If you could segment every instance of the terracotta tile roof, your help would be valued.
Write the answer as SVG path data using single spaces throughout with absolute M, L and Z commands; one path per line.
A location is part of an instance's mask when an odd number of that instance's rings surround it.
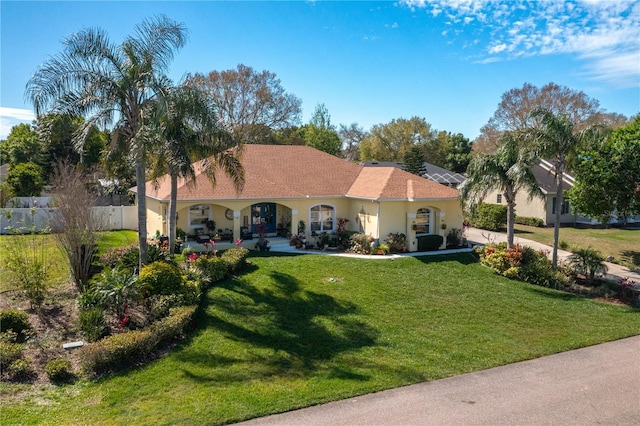
M 188 184 L 181 178 L 178 182 L 178 200 L 266 199 L 298 198 L 309 197 L 349 197 L 373 199 L 409 199 L 457 198 L 458 191 L 392 167 L 370 168 L 355 164 L 306 146 L 260 145 L 246 145 L 243 149 L 241 160 L 245 170 L 245 186 L 240 192 L 236 192 L 230 179 L 221 171 L 216 172 L 217 183 L 214 188 L 202 170 L 202 162 L 195 163 L 196 178 L 194 183 Z M 170 178 L 164 175 L 157 183 L 157 189 L 150 180 L 146 186 L 147 195 L 157 199 L 168 200 L 170 195 Z

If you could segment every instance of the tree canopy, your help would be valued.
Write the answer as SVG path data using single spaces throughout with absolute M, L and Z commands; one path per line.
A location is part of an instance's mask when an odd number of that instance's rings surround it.
M 579 150 L 574 170 L 575 183 L 569 193 L 569 199 L 573 207 L 582 214 L 599 218 L 604 223 L 608 222 L 611 215 L 615 213 L 620 217 L 628 217 L 640 213 L 640 115 L 636 115 L 629 125 L 614 130 L 608 138 L 602 144 L 588 145 Z
M 205 91 L 217 105 L 219 118 L 227 129 L 244 143 L 264 143 L 265 135 L 271 136 L 269 131 L 279 130 L 292 126 L 299 125 L 301 114 L 301 100 L 296 96 L 285 91 L 275 73 L 266 70 L 258 72 L 249 66 L 239 64 L 236 69 L 231 69 L 223 71 L 212 71 L 207 75 L 195 74 L 188 83 L 195 85 Z
M 627 118 L 619 114 L 608 113 L 600 107 L 599 101 L 588 96 L 583 92 L 559 85 L 551 82 L 541 87 L 526 83 L 520 88 L 511 89 L 503 94 L 495 112 L 488 122 L 480 129 L 480 134 L 474 144 L 474 151 L 492 153 L 500 143 L 502 132 L 534 127 L 539 124 L 539 118 L 531 114 L 535 108 L 543 108 L 556 115 L 560 114 L 565 115 L 578 131 L 595 124 L 606 124 L 614 127 L 626 123 Z
M 393 119 L 390 123 L 374 125 L 367 136 L 360 144 L 360 156 L 363 161 L 377 160 L 378 161 L 393 161 L 398 162 L 403 161 L 406 153 L 414 146 L 422 146 L 425 150 L 424 155 L 426 161 L 433 162 L 435 150 L 428 149 L 436 138 L 436 133 L 425 119 L 414 116 L 409 119 Z
M 309 124 L 304 129 L 304 138 L 307 145 L 335 156 L 339 156 L 341 152 L 341 147 L 342 143 L 339 136 L 331 122 L 330 114 L 324 104 L 317 105 Z

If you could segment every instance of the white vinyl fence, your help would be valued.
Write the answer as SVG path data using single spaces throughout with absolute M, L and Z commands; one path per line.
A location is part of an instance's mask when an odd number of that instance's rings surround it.
M 33 208 L 12 208 L 0 209 L 0 234 L 10 234 L 12 229 L 22 228 L 28 231 L 34 227 L 36 231 L 49 229 L 51 220 L 57 213 L 57 208 Z M 138 223 L 137 218 L 137 206 L 102 206 L 92 208 L 93 211 L 102 222 L 102 229 L 107 230 L 119 230 L 124 229 L 137 230 Z

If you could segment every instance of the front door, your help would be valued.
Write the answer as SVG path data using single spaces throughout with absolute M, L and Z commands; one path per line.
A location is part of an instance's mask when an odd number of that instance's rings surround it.
M 252 223 L 252 233 L 256 234 L 258 233 L 257 226 L 261 223 L 265 225 L 265 233 L 276 233 L 276 203 L 260 203 L 252 205 L 251 209 Z

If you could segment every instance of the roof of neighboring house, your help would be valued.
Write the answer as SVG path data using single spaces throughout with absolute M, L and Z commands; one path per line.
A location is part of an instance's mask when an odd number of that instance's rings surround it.
M 203 160 L 193 164 L 196 171 L 195 185 L 187 183 L 183 178 L 178 180 L 178 200 L 216 200 L 306 198 L 335 197 L 345 197 L 384 200 L 454 199 L 458 197 L 458 191 L 393 167 L 379 168 L 368 168 L 347 161 L 307 146 L 271 145 L 256 145 L 252 144 L 243 146 L 241 160 L 245 173 L 245 183 L 242 191 L 236 191 L 230 178 L 221 170 L 216 171 L 217 184 L 214 188 L 203 171 Z M 147 181 L 146 190 L 147 196 L 162 200 L 168 200 L 170 196 L 170 178 L 167 174 L 155 182 Z
M 531 167 L 531 170 L 540 188 L 547 194 L 555 194 L 557 191 L 554 174 L 555 174 L 555 166 L 554 162 L 541 159 L 539 163 Z M 563 181 L 563 191 L 569 190 L 573 185 L 574 180 L 572 176 L 565 173 Z

